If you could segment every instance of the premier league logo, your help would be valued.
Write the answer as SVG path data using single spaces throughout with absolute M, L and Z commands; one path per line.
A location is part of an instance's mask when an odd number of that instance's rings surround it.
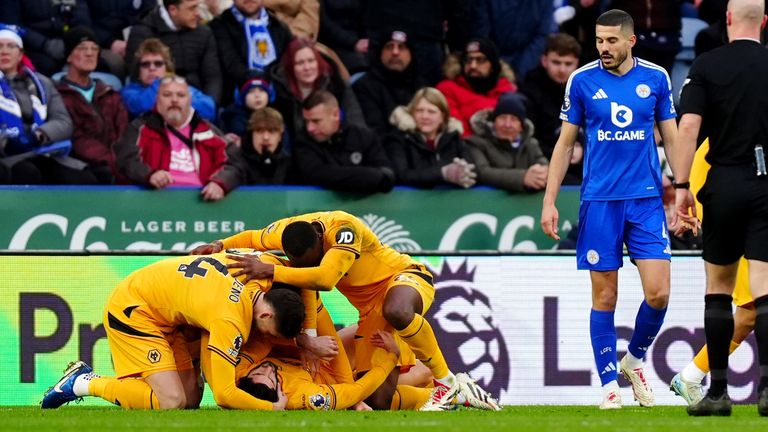
M 434 330 L 442 351 L 451 370 L 455 372 L 469 372 L 474 379 L 492 394 L 497 395 L 508 386 L 510 373 L 509 366 L 509 356 L 505 342 L 500 330 L 493 317 L 493 310 L 490 299 L 474 287 L 474 269 L 468 271 L 465 259 L 454 272 L 445 260 L 440 271 L 430 270 L 435 278 L 436 295 L 434 303 L 426 315 Z

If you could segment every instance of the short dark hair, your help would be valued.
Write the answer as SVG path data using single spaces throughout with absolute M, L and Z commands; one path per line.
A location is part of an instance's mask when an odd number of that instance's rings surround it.
M 626 12 L 619 9 L 612 9 L 601 14 L 596 21 L 596 25 L 607 26 L 620 26 L 622 31 L 627 31 L 631 34 L 634 33 L 634 22 L 631 16 Z
M 296 221 L 287 225 L 282 234 L 281 238 L 281 242 L 284 252 L 295 257 L 303 256 L 306 252 L 314 247 L 319 240 L 317 231 L 311 223 L 304 221 Z
M 237 387 L 254 397 L 258 399 L 276 403 L 278 400 L 277 388 L 272 389 L 262 383 L 254 383 L 248 376 L 242 377 L 238 380 Z
M 293 290 L 273 286 L 265 295 L 264 299 L 272 306 L 273 311 L 278 333 L 282 336 L 289 339 L 296 337 L 299 333 L 302 327 L 305 316 L 305 312 L 304 305 L 299 294 Z
M 319 105 L 324 104 L 330 107 L 334 108 L 339 106 L 337 98 L 330 92 L 325 90 L 316 90 L 311 93 L 303 102 L 302 107 L 305 110 L 310 110 L 314 108 Z
M 266 130 L 273 132 L 283 133 L 285 128 L 284 119 L 281 113 L 275 109 L 270 107 L 265 107 L 255 110 L 250 116 L 248 124 L 248 131 L 262 131 Z
M 579 58 L 581 54 L 581 47 L 578 41 L 573 36 L 563 33 L 555 33 L 549 35 L 547 38 L 546 48 L 544 53 L 547 54 L 553 52 L 560 56 L 566 56 L 571 55 Z

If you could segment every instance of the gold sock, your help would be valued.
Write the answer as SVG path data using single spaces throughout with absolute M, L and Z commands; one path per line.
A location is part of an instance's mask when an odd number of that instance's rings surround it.
M 404 385 L 398 385 L 394 394 L 391 407 L 391 410 L 418 410 L 430 397 L 431 393 L 430 389 Z
M 693 359 L 694 364 L 702 371 L 705 373 L 709 373 L 710 369 L 709 366 L 707 345 L 704 345 L 697 355 Z M 731 341 L 729 348 L 729 354 L 733 353 L 741 344 Z
M 448 366 L 439 347 L 433 330 L 430 324 L 420 314 L 415 314 L 412 322 L 404 329 L 396 331 L 402 339 L 413 351 L 418 359 L 431 370 L 434 377 L 439 380 L 447 377 L 450 373 Z
M 91 380 L 89 384 L 89 391 L 90 395 L 100 397 L 109 402 L 127 409 L 160 409 L 159 402 L 153 390 L 144 380 L 131 378 L 122 379 L 112 378 L 100 377 Z

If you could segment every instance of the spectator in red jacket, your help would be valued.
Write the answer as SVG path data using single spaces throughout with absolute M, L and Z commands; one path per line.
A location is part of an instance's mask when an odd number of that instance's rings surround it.
M 506 78 L 501 76 L 501 64 L 499 54 L 493 42 L 484 38 L 473 38 L 467 44 L 461 58 L 462 73 L 454 79 L 447 79 L 439 83 L 437 87 L 445 96 L 448 102 L 451 116 L 462 121 L 464 131 L 463 136 L 471 136 L 470 118 L 477 112 L 484 109 L 493 109 L 501 95 L 507 92 L 516 91 L 516 87 Z
M 183 78 L 171 75 L 161 80 L 155 108 L 132 122 L 115 146 L 116 161 L 119 172 L 133 183 L 158 189 L 181 186 L 202 187 L 201 197 L 207 201 L 217 201 L 237 186 L 239 175 L 236 165 L 230 158 L 237 157 L 235 145 L 226 142 L 219 131 L 196 113 L 192 107 L 189 86 Z
M 100 50 L 95 32 L 89 28 L 81 26 L 73 28 L 64 35 L 65 52 L 68 66 L 67 73 L 57 84 L 57 88 L 70 115 L 73 125 L 71 156 L 88 163 L 87 170 L 92 173 L 100 184 L 111 184 L 115 172 L 114 161 L 113 144 L 122 134 L 128 123 L 128 112 L 124 106 L 119 92 L 101 81 L 90 78 L 90 73 L 94 71 L 98 62 Z

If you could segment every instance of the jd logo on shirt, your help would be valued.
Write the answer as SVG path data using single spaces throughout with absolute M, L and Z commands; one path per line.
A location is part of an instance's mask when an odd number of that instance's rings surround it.
M 633 114 L 632 110 L 628 107 L 619 104 L 615 102 L 611 102 L 611 120 L 614 125 L 621 128 L 624 128 L 631 124 L 633 119 Z

